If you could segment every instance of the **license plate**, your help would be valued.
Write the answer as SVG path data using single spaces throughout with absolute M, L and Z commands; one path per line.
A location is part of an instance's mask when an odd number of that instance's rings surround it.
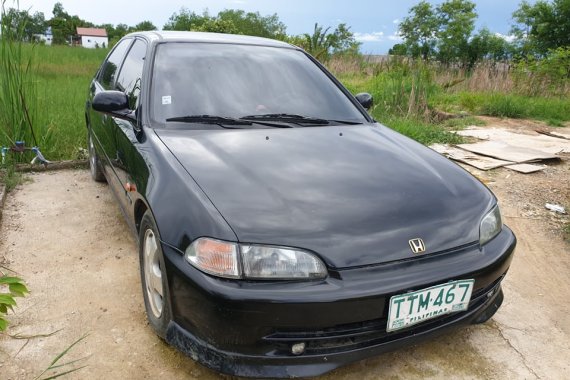
M 473 289 L 474 280 L 469 280 L 461 280 L 435 286 L 406 294 L 396 295 L 390 298 L 387 332 L 399 330 L 447 314 L 467 310 Z

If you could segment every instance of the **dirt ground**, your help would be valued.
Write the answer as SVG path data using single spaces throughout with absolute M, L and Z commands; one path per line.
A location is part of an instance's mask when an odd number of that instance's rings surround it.
M 216 379 L 220 376 L 166 345 L 154 335 L 146 321 L 140 284 L 136 245 L 107 186 L 94 183 L 85 169 L 29 175 L 29 180 L 9 195 L 5 206 L 0 234 L 0 263 L 10 268 L 27 281 L 32 294 L 21 300 L 14 314 L 9 315 L 11 325 L 7 334 L 0 334 L 0 379 L 34 379 L 65 347 L 85 334 L 89 334 L 67 354 L 64 360 L 82 359 L 75 366 L 87 366 L 67 377 L 71 379 L 121 378 L 126 379 Z M 321 379 L 414 379 L 435 378 L 494 379 L 567 379 L 570 365 L 570 244 L 562 239 L 562 225 L 570 221 L 569 216 L 557 216 L 543 207 L 545 203 L 558 203 L 570 209 L 570 157 L 564 157 L 561 163 L 549 165 L 545 172 L 523 175 L 504 169 L 474 173 L 491 187 L 500 200 L 504 220 L 516 233 L 519 241 L 515 258 L 504 283 L 505 304 L 489 323 L 463 329 L 426 343 L 353 364 L 326 375 Z

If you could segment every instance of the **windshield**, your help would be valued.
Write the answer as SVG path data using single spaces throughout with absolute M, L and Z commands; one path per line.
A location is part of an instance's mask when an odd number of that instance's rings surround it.
M 151 104 L 151 118 L 160 124 L 177 120 L 185 116 L 201 116 L 234 118 L 249 117 L 257 115 L 300 115 L 304 117 L 331 120 L 343 120 L 361 123 L 367 122 L 364 116 L 326 74 L 303 53 L 293 49 L 246 45 L 197 43 L 167 43 L 158 45 L 154 65 Z

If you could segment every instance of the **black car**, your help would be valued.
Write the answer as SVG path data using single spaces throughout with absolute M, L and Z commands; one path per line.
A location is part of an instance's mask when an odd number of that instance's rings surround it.
M 91 174 L 96 181 L 107 180 L 139 242 L 141 279 L 149 323 L 160 337 L 206 366 L 227 374 L 256 377 L 290 377 L 319 375 L 345 364 L 426 339 L 456 326 L 486 322 L 503 302 L 501 283 L 509 267 L 517 240 L 502 222 L 496 198 L 484 185 L 446 158 L 374 121 L 365 110 L 373 104 L 370 94 L 351 95 L 320 63 L 296 46 L 262 38 L 190 32 L 147 32 L 127 35 L 111 51 L 91 83 L 86 109 Z

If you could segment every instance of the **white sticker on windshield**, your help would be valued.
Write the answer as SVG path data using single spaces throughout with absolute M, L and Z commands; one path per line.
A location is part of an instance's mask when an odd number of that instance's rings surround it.
M 162 96 L 162 104 L 165 105 L 171 104 L 171 96 Z

